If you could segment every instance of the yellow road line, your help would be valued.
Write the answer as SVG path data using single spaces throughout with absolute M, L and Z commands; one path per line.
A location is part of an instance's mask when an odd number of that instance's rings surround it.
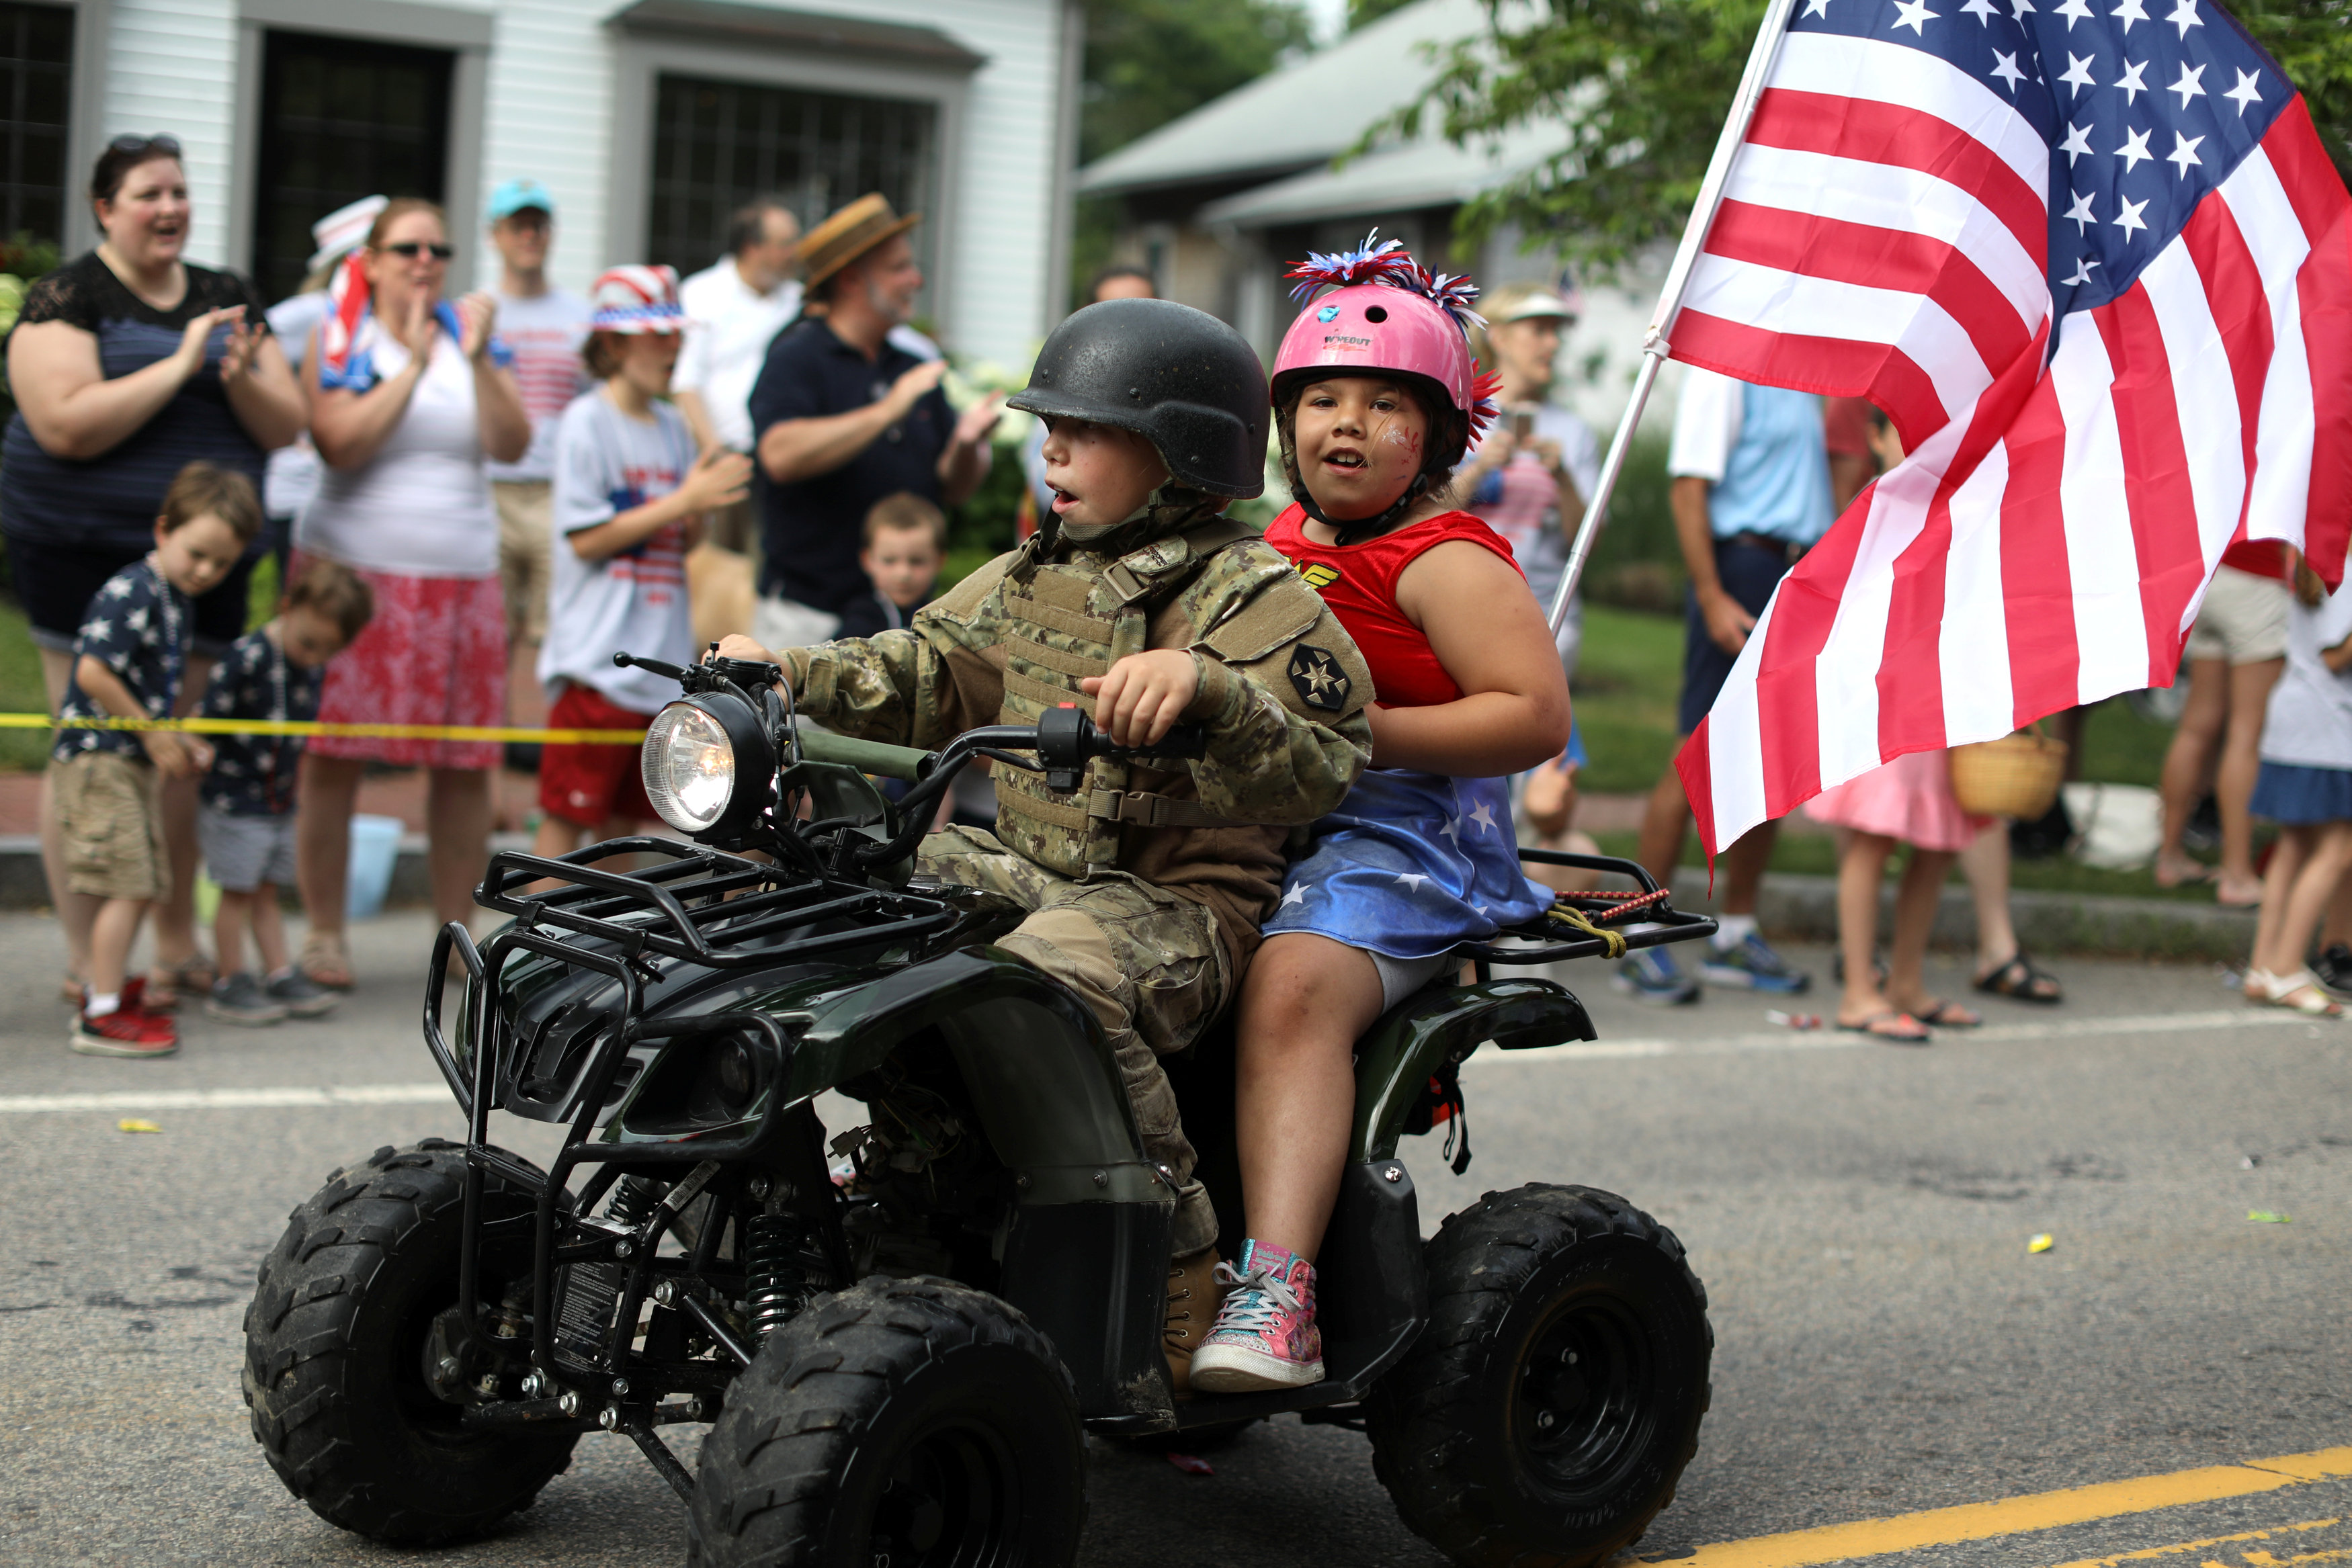
M 2060 1565 L 2056 1568 L 2117 1568 L 2121 1564 L 2151 1561 L 2247 1542 L 2266 1541 L 2289 1534 L 2330 1527 L 2343 1522 L 2339 1517 L 2285 1524 L 2266 1529 L 2139 1550 L 2095 1559 L 2081 1559 Z M 2327 1560 L 2299 1555 L 2287 1561 L 2301 1562 Z M 2327 1556 L 2341 1556 L 2340 1552 Z
M 1992 1502 L 1964 1505 L 1701 1547 L 1693 1556 L 1673 1559 L 1677 1568 L 1798 1568 L 1927 1547 L 1976 1541 L 2268 1491 L 2352 1474 L 2352 1447 L 2328 1449 L 2041 1493 Z

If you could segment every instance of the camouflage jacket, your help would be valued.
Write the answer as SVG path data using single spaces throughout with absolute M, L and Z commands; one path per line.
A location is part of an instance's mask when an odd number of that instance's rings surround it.
M 917 615 L 911 628 L 785 653 L 802 712 L 847 735 L 931 748 L 982 724 L 1033 722 L 1045 708 L 1070 701 L 1092 707 L 1078 684 L 1129 653 L 1158 648 L 1192 652 L 1200 688 L 1185 716 L 1206 733 L 1201 759 L 1094 760 L 1079 790 L 1055 796 L 1035 774 L 997 767 L 998 836 L 1011 850 L 1063 876 L 1124 872 L 1211 907 L 1237 976 L 1280 889 L 1286 832 L 1335 809 L 1369 762 L 1371 677 L 1350 637 L 1287 561 L 1248 529 L 1199 506 L 1169 506 L 1087 547 L 1040 537 L 981 569 Z

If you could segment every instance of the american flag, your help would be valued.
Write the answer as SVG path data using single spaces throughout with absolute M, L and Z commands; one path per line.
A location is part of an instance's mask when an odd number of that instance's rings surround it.
M 2352 204 L 2294 89 L 2271 58 L 2209 0 L 1802 0 L 1737 155 L 1671 337 L 1673 357 L 1751 382 L 1871 399 L 1893 419 L 1908 457 L 1864 494 L 1782 582 L 1712 710 L 1677 758 L 1709 852 L 1831 787 L 1907 752 L 1997 737 L 2048 712 L 2169 682 L 2212 569 L 2234 540 L 2288 539 L 2333 586 L 2352 529 Z

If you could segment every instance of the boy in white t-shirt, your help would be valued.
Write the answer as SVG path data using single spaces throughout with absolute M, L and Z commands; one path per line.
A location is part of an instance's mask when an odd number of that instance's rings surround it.
M 672 268 L 630 265 L 610 269 L 596 281 L 585 361 L 602 386 L 572 402 L 559 419 L 555 441 L 552 505 L 554 535 L 547 629 L 536 671 L 551 701 L 550 729 L 640 729 L 677 691 L 674 682 L 612 664 L 615 651 L 685 664 L 696 657 L 683 559 L 699 537 L 704 512 L 741 499 L 749 482 L 750 459 L 719 448 L 698 459 L 687 423 L 661 396 L 667 391 L 684 323 Z M 636 745 L 551 743 L 542 747 L 537 853 L 559 855 L 656 819 L 643 791 Z

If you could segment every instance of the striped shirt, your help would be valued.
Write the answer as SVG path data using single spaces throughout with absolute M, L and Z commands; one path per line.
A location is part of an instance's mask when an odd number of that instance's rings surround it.
M 551 481 L 554 472 L 555 424 L 570 402 L 591 386 L 581 358 L 593 308 L 584 298 L 566 291 L 552 289 L 530 298 L 498 295 L 498 313 L 493 329 L 509 346 L 523 405 L 532 425 L 532 443 L 521 459 L 512 464 L 488 462 L 485 466 L 492 481 Z

